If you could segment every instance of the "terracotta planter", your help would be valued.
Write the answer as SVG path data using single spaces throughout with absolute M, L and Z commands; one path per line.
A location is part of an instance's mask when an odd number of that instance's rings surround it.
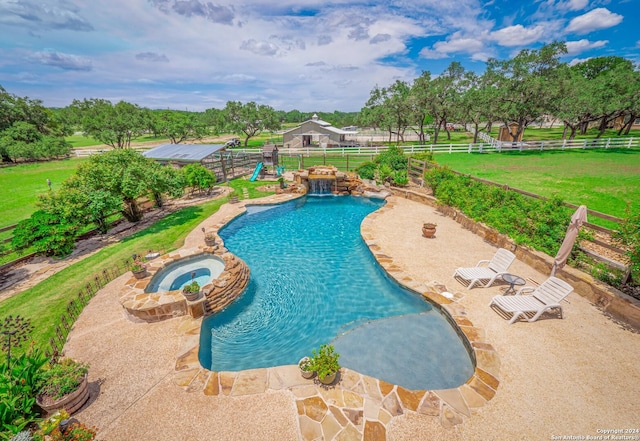
M 423 236 L 427 238 L 432 238 L 435 234 L 436 232 L 436 228 L 434 227 L 429 228 L 425 227 L 423 227 L 422 230 Z
M 88 386 L 87 375 L 85 375 L 79 386 L 75 391 L 70 393 L 55 401 L 45 400 L 43 402 L 43 397 L 39 396 L 36 401 L 39 406 L 49 414 L 64 408 L 70 415 L 77 411 L 86 403 L 89 398 L 89 390 Z

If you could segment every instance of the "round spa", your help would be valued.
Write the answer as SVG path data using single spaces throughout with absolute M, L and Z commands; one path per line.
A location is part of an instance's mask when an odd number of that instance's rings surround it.
M 216 256 L 205 254 L 184 258 L 169 264 L 155 274 L 145 289 L 145 293 L 159 293 L 183 289 L 185 285 L 189 284 L 194 280 L 201 286 L 208 284 L 222 273 L 225 267 L 224 261 L 220 258 Z

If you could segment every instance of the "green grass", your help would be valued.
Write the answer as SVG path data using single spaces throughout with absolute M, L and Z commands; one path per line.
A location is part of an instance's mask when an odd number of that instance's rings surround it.
M 26 164 L 0 168 L 0 227 L 16 224 L 21 220 L 28 218 L 36 209 L 37 195 L 48 191 L 47 178 L 52 181 L 52 189 L 56 190 L 66 178 L 70 176 L 84 159 L 76 158 L 63 160 Z
M 628 203 L 632 204 L 632 210 L 640 212 L 640 149 L 609 149 L 604 150 L 547 151 L 541 152 L 519 152 L 476 154 L 436 154 L 435 159 L 438 163 L 450 166 L 453 170 L 548 197 L 558 195 L 566 202 L 578 205 L 583 204 L 592 210 L 618 217 L 625 217 L 625 209 Z M 592 216 L 588 221 L 610 228 L 616 224 L 598 219 Z
M 563 127 L 541 128 L 533 126 L 530 126 L 524 130 L 523 141 L 535 141 L 558 140 L 562 139 Z M 601 139 L 627 137 L 640 137 L 640 131 L 632 129 L 628 135 L 617 136 L 617 130 L 611 129 L 607 129 L 601 137 Z M 583 135 L 576 133 L 575 139 L 594 139 L 600 131 L 595 128 L 587 130 L 587 133 Z M 492 137 L 497 138 L 499 129 L 499 125 L 494 125 L 490 134 Z M 570 132 L 566 132 L 568 137 Z
M 38 347 L 47 348 L 49 338 L 54 336 L 56 326 L 61 315 L 66 313 L 66 306 L 88 282 L 93 279 L 93 275 L 105 269 L 114 267 L 135 253 L 141 254 L 151 250 L 168 251 L 179 248 L 184 242 L 184 238 L 202 221 L 217 211 L 227 200 L 223 198 L 192 207 L 188 207 L 171 214 L 153 225 L 115 244 L 109 245 L 93 255 L 55 274 L 33 287 L 17 295 L 0 302 L 0 318 L 10 314 L 30 318 L 35 330 L 32 336 Z M 263 196 L 272 193 L 261 193 L 254 189 L 265 182 L 252 183 L 233 180 L 231 186 L 240 188 L 244 186 L 250 188 L 250 195 Z
M 96 140 L 93 138 L 85 136 L 81 134 L 75 134 L 65 138 L 65 140 L 71 144 L 73 148 L 89 147 L 103 145 L 100 141 Z M 164 141 L 169 142 L 168 138 L 160 137 L 155 137 L 151 135 L 146 135 L 132 139 L 132 142 L 137 142 Z

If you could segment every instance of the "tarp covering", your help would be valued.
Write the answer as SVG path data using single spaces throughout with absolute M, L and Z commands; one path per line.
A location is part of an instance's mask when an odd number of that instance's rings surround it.
M 556 269 L 562 268 L 566 263 L 577 237 L 580 228 L 587 220 L 587 206 L 581 205 L 572 216 L 563 242 L 554 260 L 554 267 L 551 274 L 554 275 Z

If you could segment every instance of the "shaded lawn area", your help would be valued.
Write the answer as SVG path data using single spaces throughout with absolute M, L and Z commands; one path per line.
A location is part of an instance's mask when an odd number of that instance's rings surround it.
M 557 195 L 567 202 L 578 205 L 583 204 L 590 209 L 621 218 L 626 216 L 625 209 L 629 203 L 634 212 L 640 211 L 640 149 L 600 149 L 596 150 L 491 153 L 485 154 L 435 154 L 435 159 L 439 164 L 450 166 L 453 170 L 548 197 Z M 610 228 L 615 227 L 615 223 L 602 220 L 591 216 L 590 222 Z

